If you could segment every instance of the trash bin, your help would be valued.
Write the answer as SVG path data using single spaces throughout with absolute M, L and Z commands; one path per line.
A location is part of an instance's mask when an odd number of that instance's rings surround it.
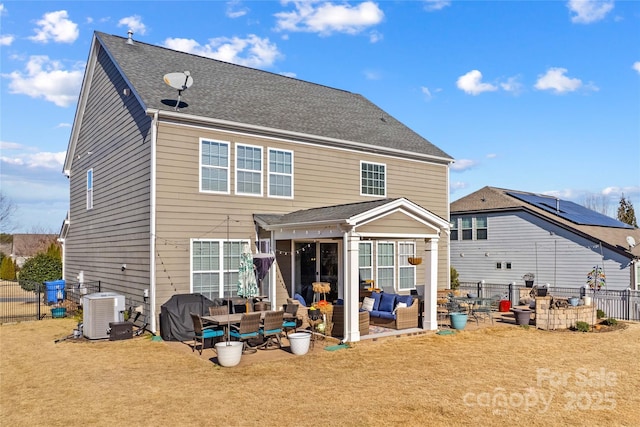
M 56 303 L 60 300 L 64 300 L 66 296 L 65 287 L 65 280 L 58 280 L 54 281 L 45 281 L 46 298 L 45 303 L 48 304 Z
M 509 300 L 500 300 L 499 303 L 499 312 L 508 312 L 510 311 L 511 303 Z

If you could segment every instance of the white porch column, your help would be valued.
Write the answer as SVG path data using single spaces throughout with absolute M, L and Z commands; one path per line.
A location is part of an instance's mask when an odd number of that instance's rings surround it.
M 358 265 L 359 243 L 360 238 L 351 231 L 343 234 L 343 241 L 345 250 L 344 261 L 344 301 L 345 307 L 344 311 L 345 315 L 344 323 L 345 327 L 344 341 L 349 342 L 360 341 L 359 322 L 358 314 L 359 306 L 359 272 Z
M 425 257 L 425 266 L 426 270 L 425 274 L 424 307 L 424 312 L 422 313 L 423 325 L 423 329 L 430 330 L 435 330 L 438 328 L 437 317 L 437 289 L 438 267 L 438 238 L 433 238 L 426 242 Z

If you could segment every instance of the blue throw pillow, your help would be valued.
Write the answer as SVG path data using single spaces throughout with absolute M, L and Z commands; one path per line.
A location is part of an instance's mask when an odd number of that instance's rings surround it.
M 407 304 L 407 308 L 411 306 L 413 301 L 413 297 L 410 295 L 398 295 L 396 298 L 396 303 L 399 302 L 403 302 Z
M 379 306 L 381 298 L 382 293 L 374 292 L 372 292 L 371 296 L 374 300 L 373 310 L 379 310 Z
M 294 299 L 298 301 L 299 301 L 301 306 L 306 307 L 306 302 L 302 296 L 300 294 L 296 293 L 294 295 Z
M 395 305 L 396 294 L 394 294 L 382 293 L 380 302 L 378 310 L 386 312 L 393 312 Z

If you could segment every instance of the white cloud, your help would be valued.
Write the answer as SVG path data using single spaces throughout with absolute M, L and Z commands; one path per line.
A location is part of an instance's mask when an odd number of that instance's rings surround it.
M 280 72 L 279 74 L 286 77 L 296 78 L 297 74 L 293 72 Z
M 456 159 L 454 163 L 450 166 L 452 171 L 460 172 L 468 170 L 476 166 L 478 163 L 477 161 L 469 159 Z
M 460 181 L 450 182 L 450 193 L 454 193 L 455 191 L 467 188 L 468 184 L 466 182 Z
M 379 71 L 373 70 L 365 70 L 364 72 L 366 80 L 380 80 L 382 77 L 381 73 Z
M 576 91 L 583 86 L 582 80 L 575 78 L 570 78 L 565 75 L 568 70 L 564 68 L 551 67 L 544 75 L 540 75 L 534 87 L 539 90 L 552 90 L 554 93 L 559 94 Z
M 457 87 L 462 90 L 466 93 L 473 95 L 477 95 L 484 92 L 495 91 L 499 88 L 491 84 L 481 82 L 482 78 L 482 73 L 477 70 L 473 70 L 458 78 L 457 83 Z
M 383 34 L 375 30 L 374 30 L 369 33 L 369 39 L 371 43 L 376 43 L 380 41 L 384 38 Z
M 10 46 L 13 42 L 15 38 L 13 35 L 0 35 L 0 46 Z
M 23 146 L 20 144 L 12 142 L 4 141 L 0 141 L 0 149 L 5 150 L 12 150 L 21 149 Z
M 518 76 L 508 77 L 507 81 L 500 83 L 500 87 L 505 91 L 515 94 L 520 94 L 523 90 L 523 86 L 521 82 L 520 84 L 519 78 Z
M 451 2 L 450 0 L 423 0 L 425 4 L 425 10 L 429 11 L 433 11 L 440 10 L 446 7 L 450 6 Z
M 193 39 L 173 38 L 169 38 L 164 41 L 163 45 L 168 48 L 224 61 L 251 67 L 267 67 L 272 65 L 276 60 L 282 56 L 276 45 L 270 42 L 268 38 L 261 38 L 255 35 L 251 34 L 244 39 L 236 37 L 230 38 L 222 37 L 210 39 L 208 44 L 201 45 Z
M 74 70 L 64 70 L 60 62 L 56 61 L 50 60 L 48 56 L 31 56 L 25 67 L 26 73 L 22 73 L 18 71 L 14 71 L 9 74 L 3 74 L 3 77 L 10 78 L 9 89 L 11 94 L 23 94 L 35 98 L 42 98 L 53 103 L 58 106 L 65 107 L 74 104 L 77 98 L 82 83 L 83 75 L 83 70 L 78 67 Z
M 356 34 L 369 27 L 379 24 L 384 19 L 384 14 L 377 4 L 371 1 L 363 2 L 354 7 L 347 4 L 333 4 L 329 2 L 307 1 L 284 1 L 283 4 L 293 3 L 296 10 L 289 12 L 282 12 L 274 14 L 277 19 L 276 30 L 281 31 L 304 32 L 314 32 L 324 36 L 336 33 Z
M 421 92 L 424 94 L 426 99 L 428 100 L 432 99 L 433 96 L 431 92 L 428 87 L 422 86 L 421 88 Z
M 4 4 L 0 3 L 0 15 L 4 15 L 6 12 L 6 10 Z
M 54 153 L 50 152 L 22 153 L 11 156 L 1 156 L 0 159 L 2 162 L 10 165 L 21 166 L 28 168 L 43 168 L 61 170 L 65 159 L 66 151 Z
M 68 19 L 68 13 L 64 10 L 45 13 L 42 19 L 36 22 L 39 28 L 34 29 L 37 35 L 30 37 L 30 39 L 37 42 L 47 43 L 51 41 L 63 43 L 72 43 L 79 37 L 79 32 L 77 24 Z
M 241 0 L 232 0 L 227 2 L 226 16 L 230 18 L 237 18 L 246 15 L 249 11 L 248 7 L 243 6 Z
M 632 68 L 640 74 L 640 61 L 636 61 L 632 66 Z
M 569 0 L 567 6 L 572 14 L 571 19 L 572 23 L 588 24 L 602 20 L 614 7 L 614 0 Z
M 146 34 L 146 26 L 142 21 L 141 17 L 137 15 L 130 16 L 120 19 L 118 23 L 118 27 L 125 27 L 131 30 L 136 34 L 142 35 Z
M 55 127 L 58 128 L 71 128 L 72 126 L 72 124 L 70 123 L 60 123 Z
M 493 159 L 493 158 L 497 158 L 498 155 L 494 153 L 490 153 L 486 155 L 486 158 Z

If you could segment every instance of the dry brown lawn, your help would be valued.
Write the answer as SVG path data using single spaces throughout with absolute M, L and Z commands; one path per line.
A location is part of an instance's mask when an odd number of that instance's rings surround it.
M 626 329 L 605 333 L 559 333 L 501 326 L 443 336 L 431 334 L 356 343 L 350 348 L 332 352 L 319 350 L 309 355 L 222 369 L 210 361 L 214 351 L 207 349 L 202 357 L 168 343 L 141 337 L 123 341 L 65 341 L 55 344 L 55 340 L 70 334 L 75 324 L 72 319 L 52 319 L 0 326 L 1 425 L 6 426 L 132 425 L 153 426 L 196 424 L 222 426 L 306 426 L 311 425 L 382 426 L 386 425 L 419 426 L 465 426 L 516 425 L 637 426 L 640 422 L 640 372 L 637 361 L 640 350 L 640 324 L 631 324 Z

